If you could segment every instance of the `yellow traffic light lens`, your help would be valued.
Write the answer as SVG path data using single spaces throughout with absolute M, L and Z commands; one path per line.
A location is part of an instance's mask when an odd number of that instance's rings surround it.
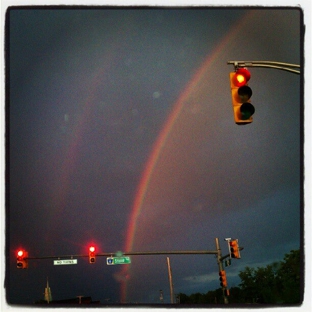
M 250 87 L 245 85 L 241 87 L 238 90 L 238 95 L 240 99 L 240 103 L 244 103 L 248 101 L 252 95 L 252 91 Z

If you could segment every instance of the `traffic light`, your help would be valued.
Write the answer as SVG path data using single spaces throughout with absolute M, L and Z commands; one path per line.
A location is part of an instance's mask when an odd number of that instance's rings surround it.
M 28 263 L 26 258 L 28 257 L 28 252 L 27 252 L 24 250 L 19 250 L 17 253 L 17 268 L 20 269 L 24 269 L 28 268 Z
M 219 272 L 220 279 L 219 277 L 220 282 L 220 286 L 223 286 L 221 287 L 226 288 L 227 286 L 226 274 L 225 270 L 223 270 Z
M 240 68 L 235 71 L 230 73 L 230 81 L 232 97 L 232 101 L 234 114 L 234 119 L 237 125 L 244 125 L 252 122 L 253 120 L 252 115 L 254 114 L 255 110 L 254 106 L 250 103 L 250 99 L 252 95 L 252 89 L 248 86 L 248 82 L 251 76 L 249 71 L 245 68 Z
M 89 249 L 89 263 L 95 263 L 96 258 L 95 257 L 95 248 L 94 246 L 90 246 Z
M 230 243 L 231 254 L 231 258 L 237 258 L 237 259 L 241 258 L 240 255 L 239 247 L 238 243 L 238 239 L 234 239 L 236 240 L 231 240 Z

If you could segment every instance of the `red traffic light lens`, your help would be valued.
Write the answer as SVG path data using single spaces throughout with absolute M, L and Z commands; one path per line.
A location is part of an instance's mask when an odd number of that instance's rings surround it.
M 235 86 L 240 87 L 245 85 L 249 80 L 251 76 L 249 71 L 245 68 L 239 68 L 235 73 L 235 75 L 233 77 L 233 82 Z
M 24 255 L 24 251 L 23 250 L 19 250 L 17 253 L 18 257 L 22 257 Z
M 89 251 L 92 252 L 96 251 L 95 250 L 95 248 L 96 247 L 93 246 L 89 247 Z

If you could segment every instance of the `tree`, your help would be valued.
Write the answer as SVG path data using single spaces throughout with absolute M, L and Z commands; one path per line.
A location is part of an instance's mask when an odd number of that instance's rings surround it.
M 230 290 L 230 294 L 228 298 L 229 304 L 238 304 L 245 303 L 244 297 L 244 293 L 240 287 L 231 287 Z
M 228 299 L 230 304 L 252 303 L 263 304 L 298 304 L 302 302 L 301 291 L 301 283 L 300 274 L 302 271 L 300 264 L 300 250 L 291 250 L 290 253 L 285 255 L 283 261 L 275 262 L 264 267 L 253 268 L 247 267 L 237 275 L 242 279 L 238 287 L 234 287 L 230 288 L 230 295 Z M 193 304 L 224 304 L 222 288 L 218 288 L 205 294 L 199 293 L 192 294 L 188 296 L 184 294 L 180 294 L 180 303 Z
M 301 294 L 300 289 L 301 291 L 300 278 L 301 274 L 300 257 L 300 250 L 291 250 L 290 254 L 286 254 L 283 261 L 281 263 L 278 272 L 278 279 L 277 283 L 280 293 L 281 300 L 285 303 L 292 303 L 290 304 L 299 303 L 302 301 Z
M 242 271 L 238 274 L 241 280 L 242 281 L 240 285 L 239 285 L 242 290 L 244 294 L 244 298 L 246 303 L 253 303 L 255 299 L 256 297 L 257 299 L 257 286 L 255 280 L 256 271 L 254 268 L 246 267 L 245 266 L 245 271 Z
M 286 254 L 283 261 L 273 263 L 265 267 L 251 268 L 247 267 L 238 274 L 241 279 L 241 284 L 239 285 L 244 294 L 245 302 L 248 303 L 262 303 L 266 304 L 287 303 L 300 303 L 300 250 L 292 250 L 290 254 Z

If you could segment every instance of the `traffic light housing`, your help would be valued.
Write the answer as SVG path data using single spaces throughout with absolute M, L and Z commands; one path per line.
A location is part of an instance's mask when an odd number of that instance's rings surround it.
M 28 268 L 28 260 L 27 262 L 28 253 L 27 251 L 20 249 L 22 250 L 18 250 L 17 255 L 17 268 L 20 269 L 24 269 Z
M 248 82 L 251 76 L 249 71 L 245 68 L 240 68 L 233 72 L 230 73 L 230 81 L 232 98 L 232 102 L 234 114 L 234 119 L 237 125 L 241 125 L 250 124 L 253 120 L 252 115 L 254 114 L 255 110 L 254 106 L 250 103 L 250 99 L 252 95 L 252 89 L 248 86 Z
M 231 240 L 230 242 L 231 258 L 237 258 L 237 259 L 241 258 L 240 255 L 239 247 L 238 243 L 238 239 L 234 239 L 236 240 Z
M 90 246 L 89 249 L 89 263 L 95 263 L 96 259 L 95 254 L 95 248 L 94 246 Z
M 220 287 L 221 285 L 224 289 L 225 288 L 227 287 L 227 283 L 226 274 L 225 270 L 223 270 L 219 272 L 219 277 L 220 275 L 219 281 L 220 279 Z

